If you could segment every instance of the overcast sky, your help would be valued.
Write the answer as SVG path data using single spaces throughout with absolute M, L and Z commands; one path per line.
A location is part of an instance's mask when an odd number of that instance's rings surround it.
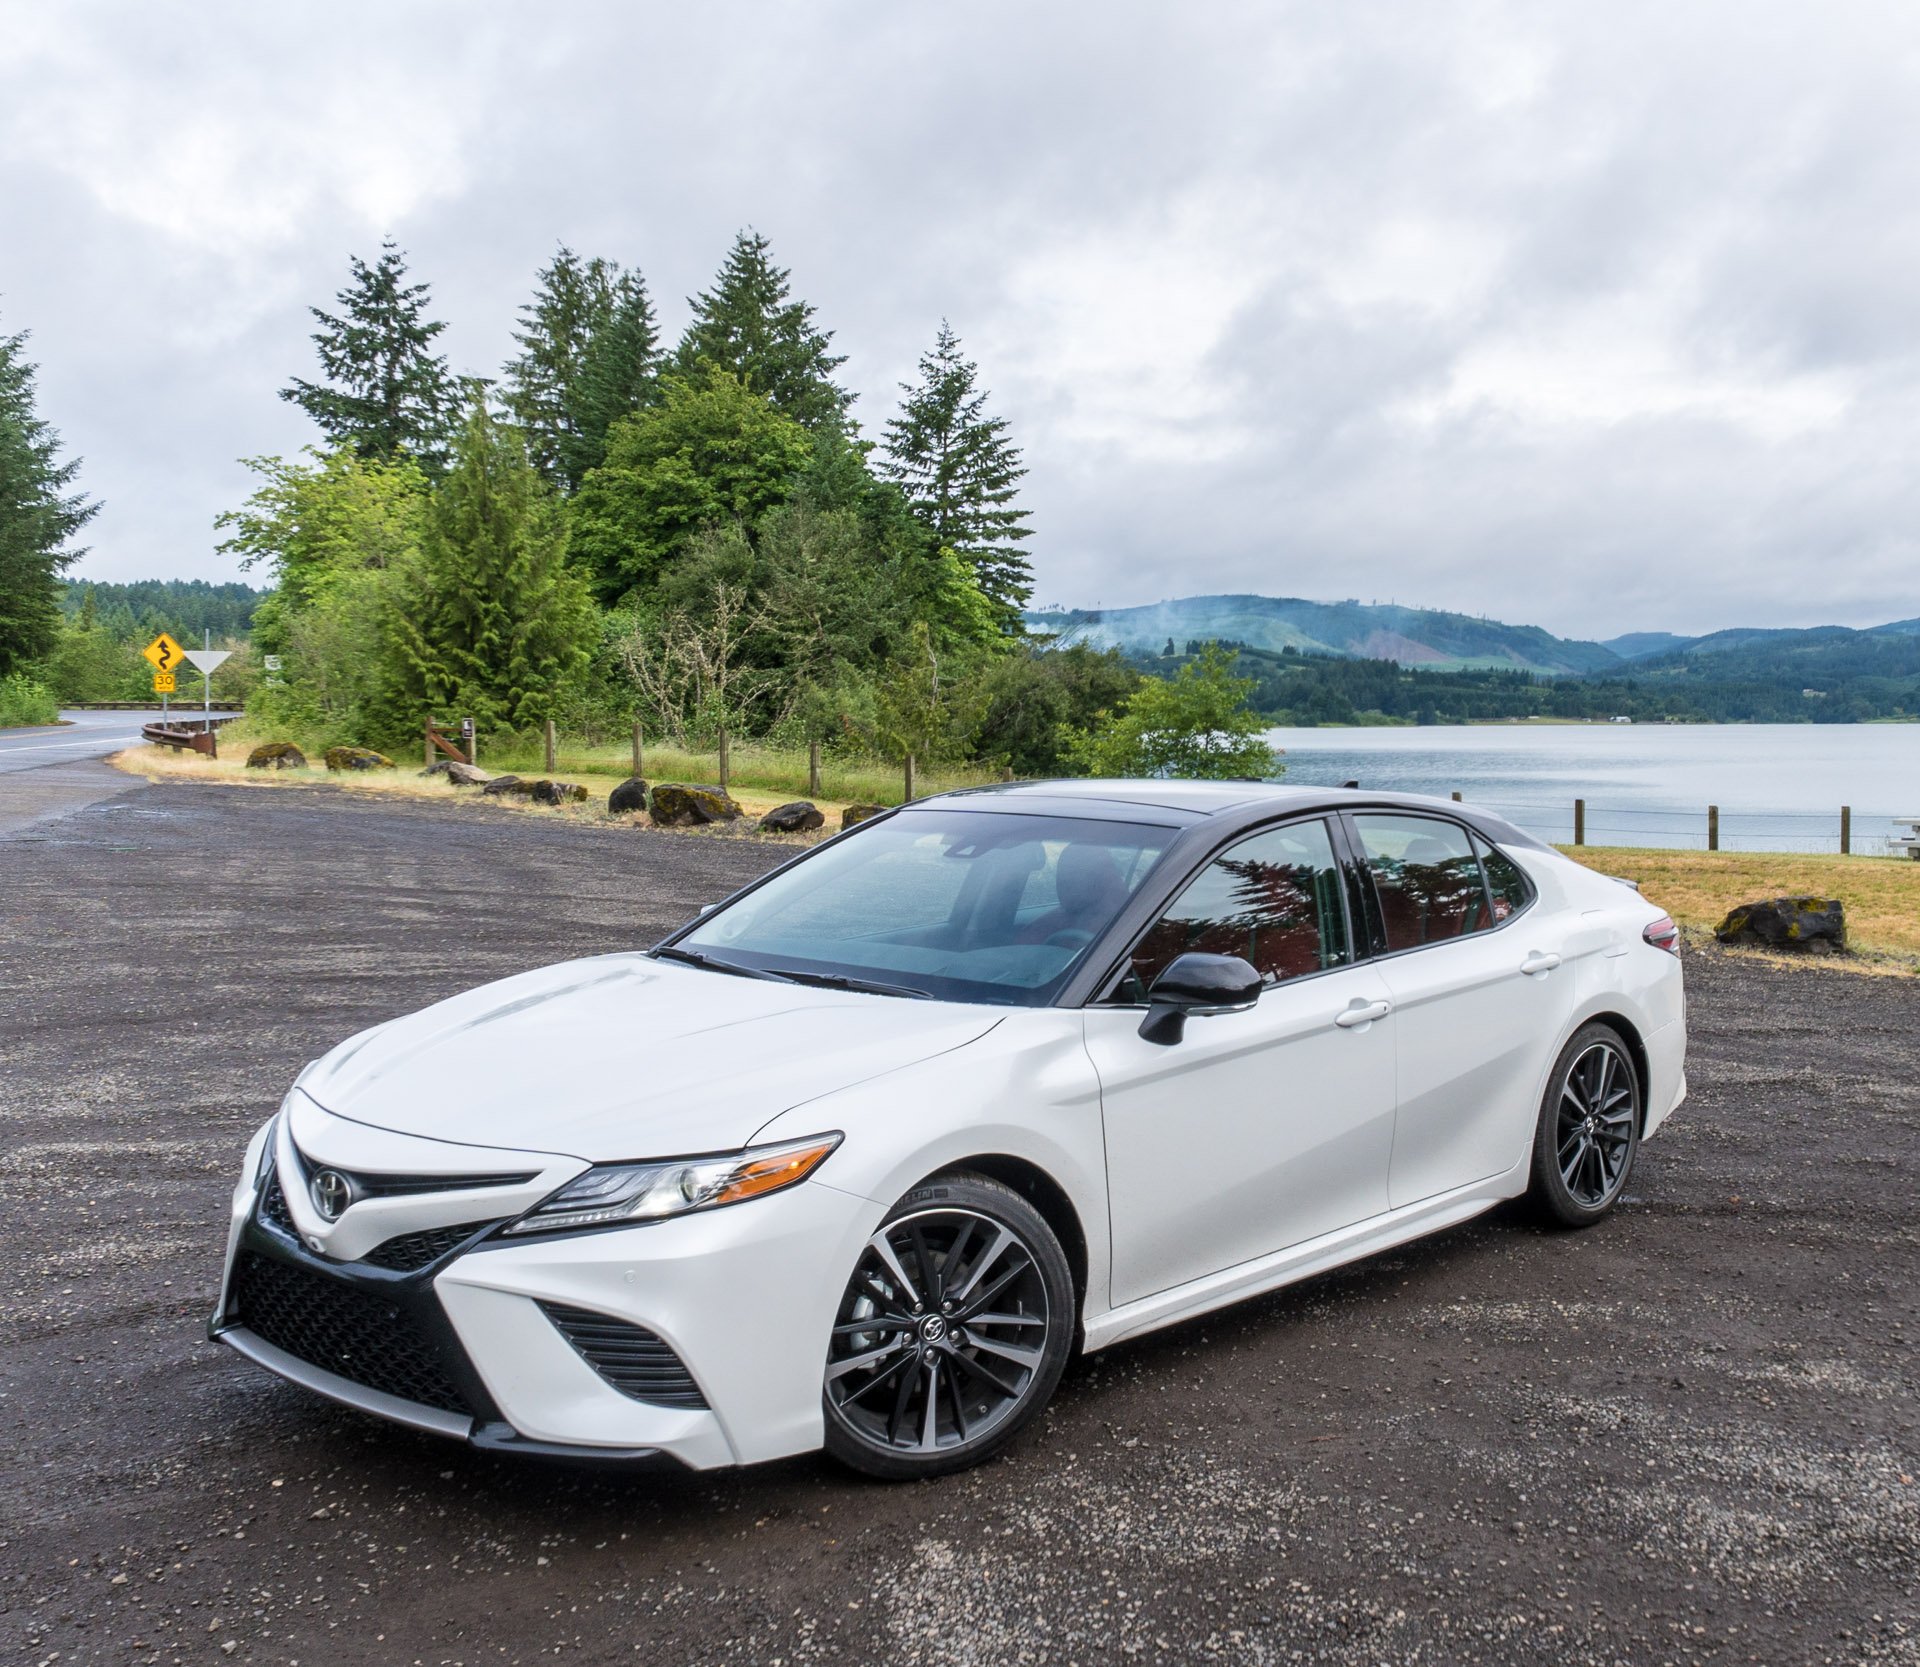
M 241 456 L 295 451 L 315 435 L 275 390 L 314 369 L 308 313 L 391 233 L 432 289 L 455 370 L 493 374 L 534 273 L 560 241 L 640 267 L 675 334 L 739 226 L 759 228 L 835 337 L 865 425 L 876 432 L 942 316 L 952 321 L 1026 452 L 1038 601 L 1110 606 L 1215 590 L 1389 600 L 1479 612 L 1576 636 L 1745 624 L 1873 623 L 1920 614 L 1920 10 L 1909 4 L 1274 4 L 581 4 L 0 4 L 0 330 L 30 329 L 44 406 L 103 503 L 82 577 L 234 576 L 210 523 L 250 489 Z

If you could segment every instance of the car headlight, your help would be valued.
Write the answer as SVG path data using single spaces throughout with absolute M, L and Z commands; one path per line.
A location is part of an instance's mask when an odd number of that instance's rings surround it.
M 841 1142 L 843 1135 L 835 1132 L 786 1143 L 753 1148 L 735 1154 L 647 1163 L 600 1165 L 589 1169 L 503 1231 L 512 1235 L 644 1222 L 745 1201 L 789 1187 L 805 1179 Z

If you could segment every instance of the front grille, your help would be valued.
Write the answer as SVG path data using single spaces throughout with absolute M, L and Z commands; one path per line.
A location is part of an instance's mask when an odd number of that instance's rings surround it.
M 535 1178 L 532 1172 L 490 1174 L 424 1175 L 371 1174 L 359 1172 L 342 1172 L 348 1175 L 356 1199 L 417 1195 L 524 1184 Z
M 397 1236 L 386 1240 L 365 1255 L 362 1260 L 375 1266 L 398 1272 L 414 1272 L 433 1264 L 490 1224 L 483 1221 L 440 1227 Z
M 301 1266 L 243 1251 L 237 1262 L 233 1282 L 233 1318 L 267 1342 L 308 1363 L 371 1389 L 452 1413 L 470 1415 L 473 1410 L 455 1384 L 440 1349 L 400 1305 L 379 1294 L 358 1290 Z
M 680 1357 L 660 1337 L 642 1327 L 602 1314 L 559 1304 L 540 1302 L 542 1311 L 583 1358 L 615 1389 L 634 1400 L 671 1407 L 703 1409 L 708 1405 Z

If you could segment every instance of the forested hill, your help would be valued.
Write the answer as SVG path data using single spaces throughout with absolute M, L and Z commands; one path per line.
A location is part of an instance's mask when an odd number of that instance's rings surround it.
M 68 620 L 79 621 L 90 605 L 95 620 L 114 637 L 168 630 L 189 646 L 197 646 L 208 631 L 216 639 L 246 637 L 255 611 L 268 592 L 239 582 L 216 583 L 177 579 L 111 583 L 65 581 L 59 603 Z
M 1101 647 L 1118 647 L 1130 653 L 1160 653 L 1167 641 L 1213 640 L 1241 643 L 1277 654 L 1289 648 L 1304 654 L 1331 654 L 1392 661 L 1429 670 L 1506 669 L 1553 674 L 1587 674 L 1620 669 L 1621 658 L 1601 643 L 1559 638 L 1536 626 L 1517 626 L 1461 614 L 1347 600 L 1330 602 L 1248 595 L 1217 595 L 1184 598 L 1131 608 L 1054 610 L 1027 615 L 1028 628 Z

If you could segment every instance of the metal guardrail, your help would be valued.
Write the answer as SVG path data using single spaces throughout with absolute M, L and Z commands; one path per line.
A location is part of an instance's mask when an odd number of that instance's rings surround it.
M 143 726 L 143 736 L 148 742 L 181 750 L 193 750 L 217 759 L 216 731 L 224 724 L 236 721 L 236 714 L 219 717 L 205 717 L 197 719 L 173 719 L 163 723 L 151 723 Z
M 148 711 L 154 709 L 155 700 L 149 699 L 138 701 L 115 701 L 69 702 L 62 703 L 65 709 L 88 711 Z M 245 709 L 242 701 L 214 701 L 209 708 L 202 706 L 202 710 L 222 711 L 237 715 Z

